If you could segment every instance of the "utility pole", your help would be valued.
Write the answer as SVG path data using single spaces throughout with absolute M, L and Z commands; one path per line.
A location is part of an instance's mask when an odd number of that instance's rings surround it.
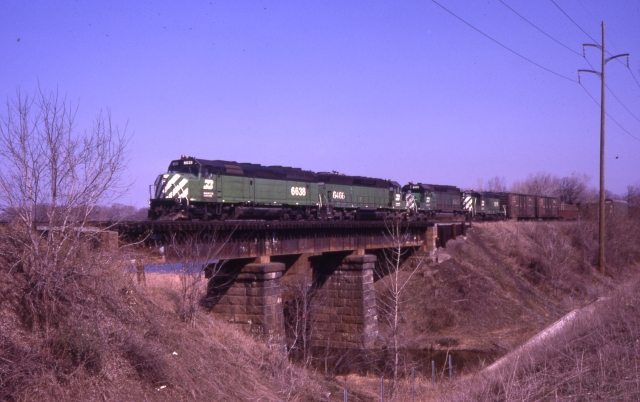
M 589 72 L 600 76 L 601 80 L 601 111 L 600 134 L 600 173 L 599 216 L 599 258 L 598 267 L 601 274 L 605 275 L 605 192 L 604 173 L 605 151 L 605 92 L 606 88 L 605 79 L 605 64 L 611 60 L 621 57 L 627 56 L 627 67 L 629 54 L 622 54 L 606 58 L 605 47 L 605 31 L 604 22 L 602 22 L 602 45 L 592 44 L 583 44 L 583 56 L 586 57 L 585 50 L 585 46 L 592 46 L 600 49 L 602 54 L 601 58 L 602 62 L 601 67 L 601 73 L 594 70 L 578 70 L 578 80 L 580 83 L 580 72 Z

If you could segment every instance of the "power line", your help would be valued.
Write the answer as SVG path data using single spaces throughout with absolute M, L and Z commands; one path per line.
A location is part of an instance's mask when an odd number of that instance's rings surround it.
M 636 84 L 637 84 L 639 88 L 640 86 L 640 84 L 636 78 L 633 72 L 628 65 L 627 68 L 629 71 Z
M 554 41 L 568 50 L 577 55 L 583 57 L 582 55 L 563 43 L 553 37 L 541 29 L 523 16 L 501 0 L 499 0 L 503 5 L 517 15 L 536 29 L 540 32 Z M 633 71 L 620 60 L 615 60 L 626 66 L 630 73 L 636 84 L 640 87 L 640 82 L 638 81 L 633 73 Z M 577 23 L 573 20 L 554 2 L 559 9 L 579 28 L 586 34 L 591 38 Z M 626 106 L 622 106 L 633 115 Z M 611 92 L 621 104 L 623 103 Z M 588 12 L 589 12 L 584 6 L 580 3 L 581 6 Z M 635 115 L 633 116 L 638 119 Z M 611 53 L 607 51 L 607 53 Z M 587 62 L 591 65 L 588 61 Z M 589 13 L 593 17 L 593 16 Z
M 597 43 L 599 42 L 597 41 L 592 37 L 569 16 L 554 0 L 550 0 L 568 19 L 586 35 L 594 42 Z
M 633 72 L 628 65 L 626 66 L 629 71 L 629 72 L 637 86 L 640 88 L 640 83 Z M 594 21 L 598 21 L 596 19 L 590 11 L 584 6 L 580 0 L 578 0 L 578 2 L 582 7 L 590 16 Z M 616 60 L 619 62 L 624 65 L 624 63 L 620 60 Z M 613 43 L 612 39 L 609 40 Z M 615 45 L 614 43 L 614 47 L 615 49 Z
M 609 87 L 610 86 L 606 85 L 607 89 L 609 90 L 610 94 L 614 96 L 614 97 L 623 107 L 623 108 L 637 120 L 640 122 L 640 118 L 639 118 L 624 105 L 624 104 L 615 94 Z
M 568 46 L 555 39 L 555 38 L 545 32 L 527 19 L 501 0 L 498 0 L 506 7 L 525 21 L 535 28 L 540 32 L 548 37 L 557 43 L 570 51 L 575 54 L 581 57 L 583 55 L 579 53 L 572 49 Z
M 640 122 L 640 118 L 639 118 L 628 108 L 626 106 L 616 95 L 613 91 L 609 86 L 605 84 L 606 87 L 613 96 L 623 107 L 630 114 L 637 120 Z M 595 71 L 595 67 L 590 63 L 588 59 L 585 58 L 585 59 L 589 65 Z
M 597 41 L 592 37 L 579 25 L 553 0 L 549 0 L 571 21 L 571 22 L 590 38 L 593 42 L 598 43 L 598 41 Z M 637 85 L 640 87 L 640 84 L 631 70 L 629 69 L 632 76 Z M 622 64 L 625 65 L 622 61 L 618 59 L 617 61 Z M 585 6 L 580 3 L 583 8 L 588 11 Z M 608 51 L 605 52 L 611 55 L 612 54 Z
M 632 134 L 627 130 L 619 123 L 607 112 L 606 115 L 622 129 L 623 131 L 636 140 L 640 142 L 640 138 L 637 137 Z M 598 106 L 600 105 L 597 100 L 593 97 L 585 87 L 580 83 L 580 85 L 589 96 Z
M 572 79 L 561 74 L 555 72 L 537 63 L 522 55 L 503 44 L 481 31 L 477 28 L 457 15 L 434 0 L 431 1 L 462 22 L 476 31 L 490 40 L 514 54 L 521 58 L 538 67 L 559 77 L 563 78 L 572 82 L 577 82 L 576 80 Z
M 535 62 L 513 50 L 480 30 L 445 7 L 436 1 L 432 0 L 432 2 L 474 30 L 495 43 L 519 57 L 540 68 L 555 75 L 575 83 L 579 83 L 595 103 L 599 105 L 599 104 L 579 81 L 574 80 L 561 74 L 555 72 Z M 544 32 L 512 9 L 501 0 L 499 1 L 523 19 L 532 25 L 541 32 L 578 55 L 581 55 L 571 49 Z M 636 140 L 640 142 L 640 139 L 634 136 L 612 117 L 607 112 L 606 115 L 620 127 L 623 131 Z M 551 0 L 577 27 L 593 40 L 589 34 L 587 33 L 574 21 L 552 0 Z M 634 117 L 640 121 L 620 100 L 607 86 L 607 88 L 629 113 L 631 113 Z M 594 68 L 588 60 L 587 61 L 592 68 Z
M 586 11 L 595 23 L 599 23 L 598 19 L 595 16 L 578 0 L 578 4 Z M 613 45 L 614 51 L 617 47 L 611 38 L 609 36 L 609 42 Z M 608 51 L 606 52 L 610 54 L 610 52 Z M 620 60 L 617 61 L 621 62 Z

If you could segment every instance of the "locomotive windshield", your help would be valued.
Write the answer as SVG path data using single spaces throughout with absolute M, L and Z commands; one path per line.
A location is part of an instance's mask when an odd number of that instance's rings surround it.
M 169 167 L 168 173 L 173 174 L 179 173 L 186 174 L 192 174 L 197 176 L 199 172 L 199 165 L 195 161 L 187 160 L 180 160 L 176 161 L 172 161 Z

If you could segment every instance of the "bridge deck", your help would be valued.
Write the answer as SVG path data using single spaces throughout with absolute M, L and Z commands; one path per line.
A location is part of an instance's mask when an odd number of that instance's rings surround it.
M 199 249 L 198 253 L 210 253 L 203 245 L 215 245 L 216 259 L 238 259 L 270 256 L 357 250 L 369 250 L 390 247 L 397 241 L 390 235 L 392 226 L 398 225 L 403 236 L 405 247 L 418 247 L 430 244 L 437 248 L 437 243 L 464 233 L 466 222 L 444 222 L 406 221 L 400 222 L 376 221 L 238 221 L 157 221 L 121 222 L 112 225 L 112 230 L 117 230 L 124 240 L 143 240 L 150 246 L 165 246 L 167 258 L 176 259 L 185 258 L 184 249 L 188 248 Z M 447 227 L 449 235 L 441 230 L 429 230 L 435 226 Z M 187 243 L 192 246 L 184 247 Z
M 101 223 L 100 226 L 111 226 L 120 233 L 167 232 L 225 231 L 236 230 L 240 231 L 255 230 L 284 230 L 319 229 L 385 229 L 393 223 L 382 221 L 267 221 L 229 220 L 227 221 L 148 221 Z M 444 222 L 407 221 L 399 223 L 402 228 L 420 228 L 424 229 Z

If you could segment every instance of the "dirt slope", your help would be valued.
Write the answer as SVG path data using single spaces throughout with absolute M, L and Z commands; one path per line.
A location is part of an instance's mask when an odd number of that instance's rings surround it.
M 439 264 L 431 263 L 422 265 L 413 277 L 405 294 L 404 339 L 408 347 L 438 350 L 471 350 L 485 352 L 498 356 L 514 348 L 569 311 L 583 306 L 608 293 L 632 273 L 625 263 L 637 257 L 638 250 L 627 250 L 614 257 L 616 245 L 612 244 L 608 276 L 599 276 L 594 267 L 596 256 L 595 237 L 591 225 L 583 222 L 521 222 L 475 224 L 466 238 L 448 242 L 446 251 L 452 258 Z

